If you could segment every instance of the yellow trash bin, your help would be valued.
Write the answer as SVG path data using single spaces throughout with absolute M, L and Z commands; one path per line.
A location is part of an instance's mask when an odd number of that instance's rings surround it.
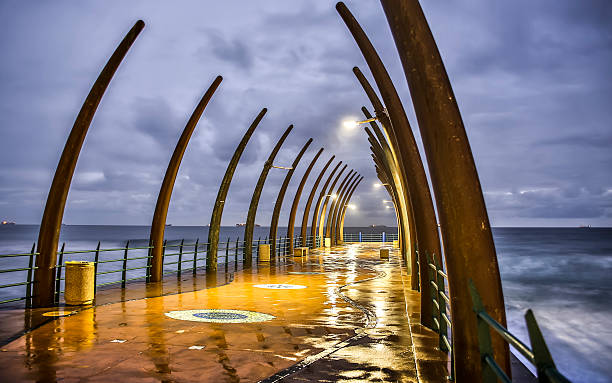
M 331 247 L 331 238 L 327 237 L 325 238 L 324 239 L 324 247 Z
M 270 245 L 268 244 L 261 244 L 259 245 L 258 254 L 258 261 L 261 262 L 270 262 Z
M 65 264 L 65 289 L 64 298 L 67 305 L 83 305 L 92 304 L 94 297 L 94 280 L 95 270 L 93 262 L 79 261 L 67 261 Z

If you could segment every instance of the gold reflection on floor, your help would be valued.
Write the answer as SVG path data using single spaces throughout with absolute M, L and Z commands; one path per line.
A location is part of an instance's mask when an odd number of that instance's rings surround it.
M 232 283 L 199 291 L 122 302 L 89 308 L 72 315 L 59 317 L 4 346 L 0 355 L 0 380 L 10 382 L 31 381 L 86 380 L 90 382 L 170 381 L 191 382 L 255 382 L 283 372 L 285 381 L 403 381 L 444 381 L 446 356 L 437 350 L 435 333 L 417 326 L 419 294 L 409 289 L 410 281 L 399 261 L 397 252 L 393 251 L 389 261 L 379 259 L 380 244 L 362 243 L 335 247 L 330 250 L 313 252 L 305 259 L 276 266 L 236 272 Z M 242 323 L 208 323 L 172 319 L 165 313 L 190 310 L 224 310 L 228 309 L 267 314 L 271 317 L 264 322 Z M 307 286 L 299 289 L 277 288 L 255 288 L 256 285 Z

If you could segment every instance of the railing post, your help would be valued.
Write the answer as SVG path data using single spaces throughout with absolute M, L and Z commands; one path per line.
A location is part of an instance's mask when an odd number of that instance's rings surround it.
M 237 237 L 236 242 L 235 255 L 237 259 L 239 252 L 239 237 Z M 244 252 L 243 250 L 243 254 L 244 256 Z
M 229 251 L 230 239 L 229 236 L 226 243 L 225 260 L 226 264 L 229 263 Z M 235 259 L 235 263 L 237 263 L 237 259 Z
M 199 238 L 197 238 L 195 243 L 194 250 L 193 265 L 192 274 L 195 275 L 196 275 L 197 263 L 197 259 L 199 242 Z
M 552 381 L 562 383 L 570 383 L 570 381 L 560 374 L 557 369 L 536 320 L 534 315 L 531 309 L 528 309 L 525 315 L 525 319 L 527 327 L 534 359 L 534 363 L 536 367 L 539 381 L 544 382 Z
M 160 281 L 163 280 L 164 266 L 166 249 L 168 245 L 168 241 L 166 240 L 163 241 L 161 257 L 161 262 Z
M 100 241 L 98 241 L 97 246 L 95 251 L 94 264 L 94 300 L 97 288 L 97 279 L 98 265 L 100 249 Z
M 61 249 L 59 254 L 58 263 L 56 266 L 57 270 L 56 275 L 56 279 L 55 284 L 56 282 L 54 300 L 55 304 L 59 303 L 60 289 L 61 277 L 62 271 L 61 273 L 63 260 L 65 246 L 65 242 L 63 242 L 62 245 Z
M 257 262 L 259 262 L 259 247 L 261 239 L 261 237 L 258 237 L 256 248 L 255 250 L 257 258 Z
M 152 248 L 152 243 L 150 238 L 149 240 L 147 254 L 147 265 L 145 271 L 145 277 L 146 283 L 149 283 L 151 278 L 150 279 L 151 275 L 150 270 L 151 270 Z
M 359 242 L 362 242 L 362 232 L 359 232 Z
M 36 243 L 34 242 L 30 253 L 29 258 L 27 278 L 26 292 L 25 297 L 26 298 L 25 303 L 26 308 L 32 308 L 32 278 L 33 272 L 34 258 L 36 247 Z
M 418 247 L 416 247 L 415 252 L 415 253 L 417 268 L 416 277 L 417 275 L 416 291 L 419 292 L 421 291 L 420 286 L 421 277 L 420 273 L 420 269 L 419 252 Z
M 177 270 L 177 278 L 180 278 L 182 270 L 182 259 L 183 253 L 184 239 L 182 239 L 179 248 L 178 269 Z
M 444 277 L 438 272 L 440 266 L 437 263 L 435 253 L 432 258 L 433 262 L 436 267 L 436 283 L 438 287 L 437 289 L 438 314 L 439 328 L 439 346 L 442 351 L 446 352 L 450 351 L 447 346 L 443 339 L 443 335 L 447 336 L 448 332 L 447 329 L 447 325 L 446 321 L 444 317 L 446 310 L 446 301 L 442 298 L 442 294 L 445 290 L 445 286 Z
M 486 356 L 493 357 L 493 351 L 488 324 L 479 316 L 480 312 L 485 312 L 485 308 L 482 302 L 479 294 L 471 278 L 469 281 L 469 289 L 473 304 L 473 311 L 475 312 L 477 321 L 477 332 L 481 366 L 482 378 L 482 383 L 493 383 L 497 382 L 497 377 L 494 371 L 485 360 Z
M 122 267 L 122 276 L 121 287 L 125 289 L 126 284 L 127 274 L 127 268 L 128 250 L 130 241 L 128 240 L 125 247 L 123 260 Z

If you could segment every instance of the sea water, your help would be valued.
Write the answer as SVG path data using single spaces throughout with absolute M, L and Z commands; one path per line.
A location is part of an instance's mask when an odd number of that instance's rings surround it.
M 612 228 L 494 228 L 493 232 L 498 255 L 508 320 L 508 329 L 529 345 L 524 316 L 525 311 L 529 308 L 533 310 L 559 370 L 574 382 L 612 382 Z M 71 226 L 62 226 L 60 243 L 66 241 L 66 251 L 94 249 L 100 240 L 102 249 L 124 247 L 129 239 L 131 246 L 148 246 L 149 226 Z M 0 226 L 0 254 L 29 252 L 38 232 L 38 227 L 34 225 Z M 208 227 L 180 226 L 168 226 L 165 237 L 172 241 L 184 239 L 186 243 L 207 242 Z M 244 227 L 221 227 L 220 241 L 242 239 Z M 376 227 L 372 228 L 344 228 L 347 233 L 396 233 L 394 228 Z M 27 266 L 27 257 L 0 259 L 0 269 Z M 26 272 L 0 274 L 0 284 L 25 281 Z M 0 289 L 0 301 L 15 296 L 22 296 L 23 285 L 7 289 Z M 91 260 L 92 253 L 66 255 L 65 260 Z M 270 228 L 256 226 L 254 238 L 266 239 Z M 123 253 L 118 250 L 114 252 L 101 253 L 100 259 L 121 258 Z M 138 277 L 144 270 L 136 270 L 128 272 L 128 277 Z M 287 228 L 279 228 L 279 235 L 285 235 Z M 222 242 L 219 253 L 224 253 L 225 246 Z M 130 267 L 135 266 L 131 260 Z

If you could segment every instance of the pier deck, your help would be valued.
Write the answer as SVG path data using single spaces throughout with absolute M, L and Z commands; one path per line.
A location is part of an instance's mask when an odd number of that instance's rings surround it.
M 381 243 L 360 243 L 334 247 L 325 251 L 313 251 L 305 258 L 289 258 L 287 263 L 234 272 L 231 282 L 220 285 L 218 280 L 208 281 L 209 288 L 163 296 L 117 302 L 81 309 L 75 314 L 58 318 L 37 328 L 2 347 L 0 366 L 5 381 L 28 381 L 147 382 L 151 381 L 182 382 L 251 382 L 362 381 L 441 382 L 446 380 L 447 355 L 437 349 L 437 334 L 418 325 L 419 293 L 410 289 L 410 277 L 401 263 L 397 251 L 391 251 L 390 261 L 378 259 Z M 242 310 L 271 315 L 274 319 L 242 312 L 216 313 L 183 313 L 188 319 L 229 321 L 269 319 L 265 321 L 246 323 L 212 323 L 177 319 L 167 316 L 168 312 L 201 309 Z

